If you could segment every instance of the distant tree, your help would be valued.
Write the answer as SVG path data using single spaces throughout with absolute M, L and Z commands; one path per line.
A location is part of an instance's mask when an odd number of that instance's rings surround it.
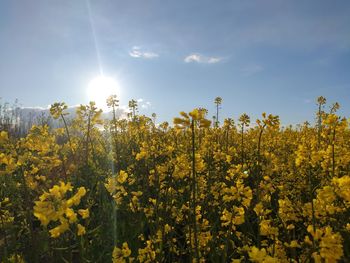
M 0 131 L 6 131 L 12 135 L 13 136 L 18 137 L 20 136 L 22 132 L 21 121 L 21 109 L 18 102 L 18 99 L 15 99 L 15 102 L 11 105 L 7 102 L 1 103 L 1 96 L 0 98 Z

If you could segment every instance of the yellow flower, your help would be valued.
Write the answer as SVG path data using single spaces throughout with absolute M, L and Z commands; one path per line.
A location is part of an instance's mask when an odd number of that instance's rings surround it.
M 350 232 L 350 224 L 348 223 L 347 222 L 346 229 L 346 230 Z
M 60 182 L 60 185 L 56 185 L 49 189 L 49 192 L 45 192 L 39 197 L 39 201 L 35 201 L 34 212 L 34 216 L 38 218 L 43 226 L 47 226 L 51 221 L 59 221 L 60 225 L 57 226 L 49 231 L 51 235 L 51 237 L 56 238 L 69 229 L 69 223 L 75 223 L 77 220 L 77 215 L 71 206 L 80 204 L 80 199 L 85 195 L 86 191 L 84 187 L 80 187 L 75 195 L 69 199 L 65 199 L 65 196 L 68 191 L 72 191 L 72 187 L 70 183 L 65 184 L 64 182 Z
M 324 228 L 320 228 L 313 231 L 312 225 L 308 225 L 307 231 L 311 234 L 313 239 L 319 243 L 319 252 L 314 252 L 313 257 L 315 260 L 323 258 L 327 262 L 337 262 L 343 255 L 343 239 L 339 233 L 333 233 L 332 228 L 328 226 Z M 305 240 L 306 243 L 312 244 L 309 239 L 306 235 Z M 318 261 L 321 262 L 321 260 Z
M 122 253 L 123 257 L 129 257 L 131 255 L 131 251 L 128 246 L 128 243 L 126 242 L 124 242 L 122 246 Z
M 262 203 L 258 203 L 255 207 L 254 210 L 258 216 L 259 216 L 263 215 L 264 209 L 263 210 L 263 205 Z
M 274 227 L 271 226 L 271 220 L 262 220 L 260 223 L 260 234 L 264 236 L 275 235 L 279 234 L 278 233 L 278 229 Z
M 164 226 L 164 230 L 167 235 L 172 229 L 172 227 L 167 224 Z
M 20 263 L 25 263 L 25 262 L 22 256 L 18 254 L 13 254 L 4 262 L 9 262 L 13 263 L 11 262 Z
M 65 213 L 67 217 L 68 218 L 70 223 L 73 223 L 77 221 L 77 216 L 73 209 L 69 208 L 67 208 Z
M 89 209 L 79 209 L 78 212 L 82 217 L 84 219 L 88 218 L 89 216 Z
M 287 247 L 294 248 L 300 248 L 301 247 L 297 240 L 293 240 L 289 243 L 291 244 L 285 243 L 283 244 Z
M 121 170 L 118 176 L 118 177 L 117 181 L 121 184 L 122 184 L 127 180 L 128 176 L 128 175 L 125 171 Z
M 67 220 L 62 219 L 60 225 L 54 228 L 49 231 L 51 235 L 52 238 L 56 238 L 60 236 L 63 233 L 69 229 L 69 225 L 67 221 Z
M 129 259 L 128 263 L 133 261 L 133 258 L 130 258 L 131 252 L 131 251 L 128 246 L 128 244 L 129 243 L 125 242 L 122 244 L 122 248 L 114 247 L 114 248 L 112 256 L 112 262 L 115 263 L 122 263 L 127 262 L 126 259 Z
M 68 206 L 74 205 L 78 205 L 80 203 L 80 199 L 86 194 L 86 191 L 84 187 L 80 187 L 78 190 L 78 192 L 72 197 L 68 200 L 67 201 Z
M 336 193 L 338 195 L 342 198 L 347 201 L 349 206 L 350 206 L 350 176 L 344 176 L 340 178 L 333 178 L 333 184 L 336 185 L 337 188 Z
M 324 234 L 320 242 L 320 253 L 321 257 L 325 258 L 327 262 L 335 262 L 340 259 L 343 255 L 342 236 L 338 233 L 334 233 L 332 232 L 332 228 L 328 227 L 326 227 L 324 231 Z
M 264 248 L 260 249 L 253 246 L 249 252 L 248 251 L 249 258 L 252 262 L 263 263 L 275 263 L 279 262 L 279 260 L 268 255 L 266 249 Z
M 149 240 L 147 240 L 146 243 L 146 247 L 138 250 L 138 260 L 141 262 L 145 262 L 149 263 L 154 262 L 154 261 L 156 257 L 156 253 L 153 246 L 152 242 Z
M 1 143 L 8 140 L 8 133 L 5 131 L 1 131 L 0 134 L 0 143 Z
M 84 235 L 86 232 L 86 231 L 85 227 L 80 224 L 77 225 L 78 230 L 77 235 L 80 236 Z

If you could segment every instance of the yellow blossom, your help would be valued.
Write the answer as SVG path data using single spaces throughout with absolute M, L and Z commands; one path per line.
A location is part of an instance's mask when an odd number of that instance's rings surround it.
M 79 209 L 78 212 L 82 217 L 84 219 L 88 218 L 89 216 L 89 209 Z
M 77 235 L 80 236 L 84 235 L 86 232 L 86 231 L 85 227 L 80 224 L 77 225 L 78 230 Z

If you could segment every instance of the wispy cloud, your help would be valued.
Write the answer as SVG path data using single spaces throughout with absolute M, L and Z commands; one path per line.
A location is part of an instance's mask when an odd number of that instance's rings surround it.
M 145 109 L 149 109 L 151 107 L 151 103 L 148 101 L 144 102 L 146 103 L 141 104 L 141 108 Z
M 28 106 L 20 107 L 20 109 L 26 110 L 41 111 L 47 110 L 50 109 L 51 105 L 48 105 L 46 108 L 41 106 Z
M 213 64 L 218 63 L 222 61 L 222 58 L 218 57 L 210 57 L 202 55 L 197 53 L 193 53 L 185 57 L 184 60 L 186 63 L 197 62 L 195 63 L 200 63 Z
M 151 102 L 147 101 L 145 101 L 145 100 L 141 98 L 137 100 L 138 103 L 140 108 L 145 109 L 149 109 L 151 106 L 152 105 Z
M 129 53 L 130 56 L 135 58 L 139 58 L 150 59 L 159 57 L 159 54 L 153 52 L 147 51 L 143 51 L 140 47 L 136 46 L 135 45 Z

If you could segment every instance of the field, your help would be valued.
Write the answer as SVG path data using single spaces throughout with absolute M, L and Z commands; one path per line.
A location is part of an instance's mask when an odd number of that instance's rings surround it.
M 338 103 L 328 107 L 325 98 L 319 97 L 315 109 L 315 124 L 281 127 L 279 117 L 263 113 L 260 119 L 252 122 L 247 114 L 242 114 L 238 120 L 208 121 L 206 110 L 200 108 L 188 113 L 183 112 L 170 123 L 156 124 L 156 115 L 149 117 L 138 115 L 136 102 L 130 104 L 130 113 L 127 119 L 118 119 L 115 114 L 111 120 L 101 120 L 101 113 L 93 103 L 79 106 L 75 119 L 69 117 L 65 103 L 53 103 L 50 111 L 53 118 L 60 122 L 59 129 L 44 125 L 34 125 L 26 135 L 21 137 L 14 136 L 10 130 L 0 132 L 0 262 L 350 262 L 350 139 L 349 120 L 337 115 Z M 116 112 L 119 103 L 114 95 L 107 100 L 112 113 Z

